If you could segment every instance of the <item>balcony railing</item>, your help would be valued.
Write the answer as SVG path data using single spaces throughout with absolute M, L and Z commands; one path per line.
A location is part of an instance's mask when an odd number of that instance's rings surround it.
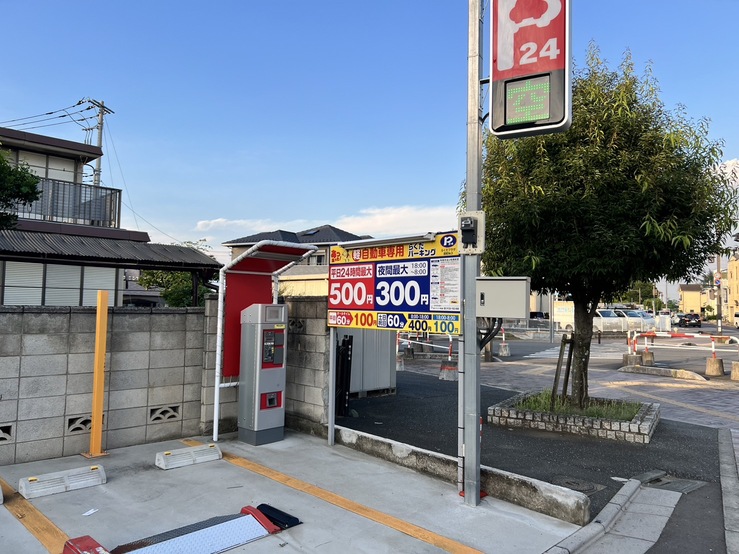
M 28 205 L 17 205 L 16 212 L 19 218 L 111 228 L 120 228 L 121 198 L 121 190 L 57 180 L 42 178 L 38 184 L 38 189 L 41 193 L 40 199 Z

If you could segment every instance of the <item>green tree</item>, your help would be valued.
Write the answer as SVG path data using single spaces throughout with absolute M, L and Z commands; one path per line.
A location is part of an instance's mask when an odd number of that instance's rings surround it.
M 9 229 L 14 227 L 17 221 L 17 216 L 14 212 L 18 204 L 26 205 L 40 198 L 40 192 L 37 188 L 39 178 L 33 174 L 26 165 L 11 166 L 0 149 L 0 229 Z
M 733 229 L 736 194 L 726 175 L 715 170 L 722 158 L 721 143 L 707 139 L 708 122 L 689 120 L 681 107 L 670 113 L 659 100 L 657 85 L 648 69 L 643 77 L 636 76 L 630 55 L 626 53 L 618 71 L 608 69 L 596 46 L 590 45 L 586 67 L 576 71 L 573 82 L 573 123 L 567 133 L 502 141 L 486 136 L 482 198 L 487 220 L 486 247 L 483 262 L 486 274 L 529 275 L 533 290 L 570 294 L 574 302 L 575 319 L 572 384 L 573 402 L 580 407 L 588 404 L 588 369 L 593 318 L 598 302 L 611 301 L 628 290 L 633 282 L 675 281 L 697 277 L 710 257 L 722 251 L 723 239 Z
M 646 299 L 651 301 L 654 295 L 654 291 L 655 287 L 653 282 L 636 281 L 630 285 L 628 290 L 617 299 L 621 302 L 636 303 L 647 305 Z
M 180 272 L 156 270 L 146 270 L 141 272 L 137 283 L 147 289 L 157 288 L 161 290 L 161 296 L 169 307 L 187 307 L 192 306 L 193 294 L 193 275 L 188 272 Z M 196 242 L 186 241 L 180 245 L 198 249 L 206 253 L 210 248 L 203 239 Z M 198 289 L 198 305 L 203 307 L 205 294 L 212 291 L 199 282 Z

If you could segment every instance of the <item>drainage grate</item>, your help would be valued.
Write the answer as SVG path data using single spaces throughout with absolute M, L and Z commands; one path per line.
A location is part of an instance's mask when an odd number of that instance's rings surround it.
M 666 474 L 666 472 L 659 470 L 655 470 L 633 477 L 640 480 L 644 486 L 657 489 L 673 491 L 687 494 L 700 488 L 707 483 L 703 481 L 677 478 Z
M 582 480 L 574 477 L 564 476 L 554 476 L 550 483 L 583 493 L 587 495 L 591 495 L 601 490 L 605 489 L 605 486 Z

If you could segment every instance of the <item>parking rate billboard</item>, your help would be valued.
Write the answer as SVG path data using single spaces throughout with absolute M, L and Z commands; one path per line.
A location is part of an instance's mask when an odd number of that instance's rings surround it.
M 432 240 L 401 243 L 388 241 L 387 245 L 364 246 L 360 244 L 344 247 L 340 245 L 331 247 L 329 267 L 328 323 L 332 327 L 354 328 L 457 335 L 461 333 L 460 310 L 461 275 L 458 237 L 456 233 L 436 234 Z

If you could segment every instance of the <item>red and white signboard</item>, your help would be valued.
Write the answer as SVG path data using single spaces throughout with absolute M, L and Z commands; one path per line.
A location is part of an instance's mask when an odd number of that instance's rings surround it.
M 492 132 L 502 138 L 508 138 L 555 132 L 566 130 L 571 123 L 570 0 L 492 0 L 492 21 L 491 114 L 490 121 Z

